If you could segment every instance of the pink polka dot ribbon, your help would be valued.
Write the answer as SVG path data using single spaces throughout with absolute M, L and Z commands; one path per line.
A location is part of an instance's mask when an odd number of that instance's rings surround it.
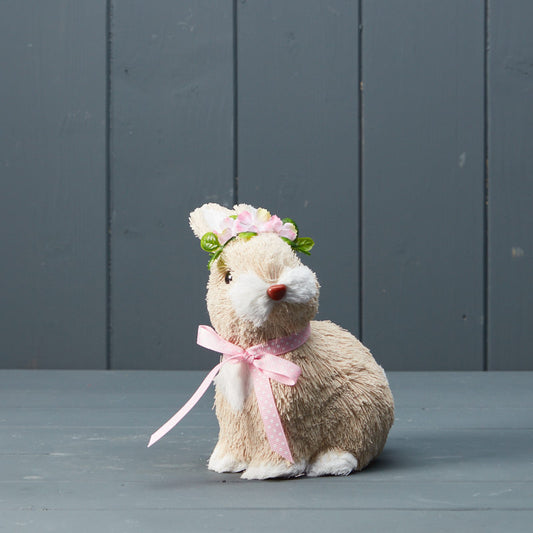
M 197 390 L 178 412 L 151 436 L 148 447 L 154 444 L 180 422 L 199 400 L 213 381 L 223 365 L 230 363 L 245 362 L 250 366 L 256 398 L 267 438 L 272 450 L 290 462 L 294 462 L 275 402 L 270 383 L 270 379 L 291 386 L 295 385 L 301 373 L 300 367 L 288 360 L 278 357 L 299 347 L 307 341 L 310 335 L 310 323 L 304 330 L 292 335 L 272 340 L 264 344 L 244 349 L 227 341 L 221 337 L 209 326 L 199 326 L 197 343 L 205 348 L 224 354 L 223 360 L 211 370 Z

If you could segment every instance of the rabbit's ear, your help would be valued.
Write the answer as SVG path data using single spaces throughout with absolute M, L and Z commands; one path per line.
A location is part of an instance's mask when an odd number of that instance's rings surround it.
M 230 215 L 235 214 L 234 211 L 215 203 L 208 203 L 196 209 L 190 214 L 189 221 L 191 227 L 196 237 L 201 238 L 206 233 L 220 230 L 221 224 L 224 219 Z
M 239 204 L 234 206 L 234 209 L 235 213 L 239 214 L 244 211 L 247 211 L 251 213 L 255 213 L 257 210 L 256 208 L 250 205 L 246 204 Z

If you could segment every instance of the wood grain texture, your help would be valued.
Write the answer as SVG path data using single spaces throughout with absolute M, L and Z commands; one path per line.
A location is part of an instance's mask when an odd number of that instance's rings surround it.
M 489 1 L 488 94 L 489 157 L 488 161 L 489 223 L 488 360 L 490 369 L 533 369 L 533 129 L 533 33 L 530 28 L 533 17 L 533 3 L 524 0 L 510 3 Z
M 187 213 L 208 200 L 230 205 L 235 197 L 297 220 L 304 236 L 314 237 L 317 246 L 304 262 L 316 271 L 322 286 L 319 319 L 331 319 L 361 337 L 386 369 L 482 369 L 532 369 L 533 263 L 533 40 L 530 29 L 533 7 L 528 0 L 475 2 L 424 0 L 316 0 L 143 2 L 139 0 L 0 1 L 0 247 L 0 367 L 104 368 L 109 361 L 114 368 L 211 368 L 217 356 L 195 346 L 196 326 L 209 320 L 205 309 L 206 258 L 188 227 Z
M 483 105 L 484 71 L 484 12 L 482 3 L 454 1 L 449 2 L 408 0 L 399 2 L 363 1 L 363 206 L 363 339 L 386 369 L 483 369 L 483 290 L 484 109 Z
M 105 2 L 55 0 L 48 2 L 0 2 L 0 64 L 2 68 L 0 87 L 0 243 L 2 257 L 0 271 L 0 363 L 3 367 L 38 368 L 105 368 L 105 26 Z
M 359 326 L 359 263 L 358 240 L 359 233 L 358 158 L 358 21 L 357 2 L 336 1 L 325 3 L 318 0 L 302 2 L 276 0 L 271 2 L 238 2 L 238 151 L 239 201 L 262 206 L 279 215 L 293 218 L 300 225 L 301 235 L 313 238 L 316 244 L 311 256 L 302 258 L 315 271 L 322 286 L 319 318 L 332 320 L 357 334 Z
M 231 205 L 233 194 L 233 137 L 232 2 L 167 1 L 150 4 L 142 1 L 128 2 L 114 1 L 112 12 L 111 200 L 112 206 L 111 303 L 112 325 L 111 364 L 113 368 L 203 368 L 213 364 L 214 355 L 195 346 L 197 324 L 206 323 L 205 294 L 207 254 L 202 252 L 188 225 L 188 213 L 208 200 Z
M 0 512 L 4 530 L 58 533 L 108 531 L 245 531 L 257 521 L 256 531 L 286 530 L 319 533 L 334 524 L 334 531 L 354 531 L 354 524 L 366 531 L 400 531 L 529 532 L 533 509 L 533 466 L 530 461 L 533 426 L 532 410 L 523 408 L 533 402 L 533 372 L 405 372 L 388 374 L 396 402 L 396 421 L 382 456 L 365 471 L 346 477 L 304 478 L 279 482 L 243 481 L 238 474 L 218 474 L 208 471 L 205 463 L 217 439 L 217 422 L 211 407 L 211 390 L 177 427 L 151 449 L 145 448 L 149 434 L 184 402 L 204 376 L 204 372 L 0 371 L 0 417 L 3 429 L 0 433 Z

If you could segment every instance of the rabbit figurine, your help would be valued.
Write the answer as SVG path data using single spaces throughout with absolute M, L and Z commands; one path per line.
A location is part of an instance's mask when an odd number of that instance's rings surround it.
M 215 335 L 230 348 L 222 350 L 227 363 L 222 362 L 212 373 L 216 385 L 215 406 L 220 428 L 218 441 L 208 463 L 208 468 L 217 472 L 242 472 L 243 479 L 260 479 L 303 476 L 346 475 L 364 468 L 382 451 L 394 418 L 394 401 L 384 372 L 369 352 L 353 335 L 330 321 L 313 321 L 318 309 L 319 284 L 314 273 L 298 259 L 296 251 L 308 253 L 313 243 L 311 239 L 300 238 L 295 223 L 289 219 L 281 220 L 267 211 L 242 204 L 232 210 L 210 202 L 190 213 L 190 224 L 202 247 L 211 254 L 210 272 L 207 290 L 207 307 Z M 268 356 L 274 365 L 282 365 L 293 378 L 265 379 L 262 370 L 268 363 L 256 360 L 257 346 L 278 350 Z M 285 453 L 276 449 L 273 443 L 276 438 L 287 448 Z M 271 398 L 270 412 L 264 405 Z

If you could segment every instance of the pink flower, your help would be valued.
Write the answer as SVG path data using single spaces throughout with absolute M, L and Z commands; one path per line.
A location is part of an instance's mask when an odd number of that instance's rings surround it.
M 283 223 L 281 219 L 274 214 L 262 227 L 262 232 L 269 232 L 278 234 L 279 236 L 287 238 L 292 241 L 296 238 L 296 233 L 295 228 L 293 224 L 288 222 Z
M 297 235 L 294 225 L 292 223 L 286 222 L 288 223 L 284 223 L 278 234 L 282 237 L 288 238 L 289 240 L 293 241 L 296 239 Z
M 283 224 L 281 220 L 275 215 L 270 217 L 270 219 L 265 222 L 261 225 L 261 228 L 263 232 L 274 233 L 279 233 L 279 232 L 282 228 Z
M 235 221 L 234 228 L 236 234 L 244 232 L 252 232 L 259 233 L 259 229 L 256 225 L 256 221 L 253 215 L 247 211 L 244 211 L 240 213 Z
M 217 234 L 220 244 L 223 245 L 229 240 L 236 235 L 234 230 L 234 226 L 235 220 L 227 216 L 223 221 L 220 228 L 220 232 L 214 232 Z
M 278 216 L 272 215 L 265 209 L 260 208 L 252 212 L 246 211 L 242 211 L 236 219 L 229 217 L 225 218 L 221 224 L 220 231 L 216 233 L 219 239 L 220 244 L 223 245 L 230 239 L 240 233 L 246 232 L 261 233 L 275 233 L 292 241 L 297 237 L 296 229 L 292 223 L 288 222 L 284 223 Z

